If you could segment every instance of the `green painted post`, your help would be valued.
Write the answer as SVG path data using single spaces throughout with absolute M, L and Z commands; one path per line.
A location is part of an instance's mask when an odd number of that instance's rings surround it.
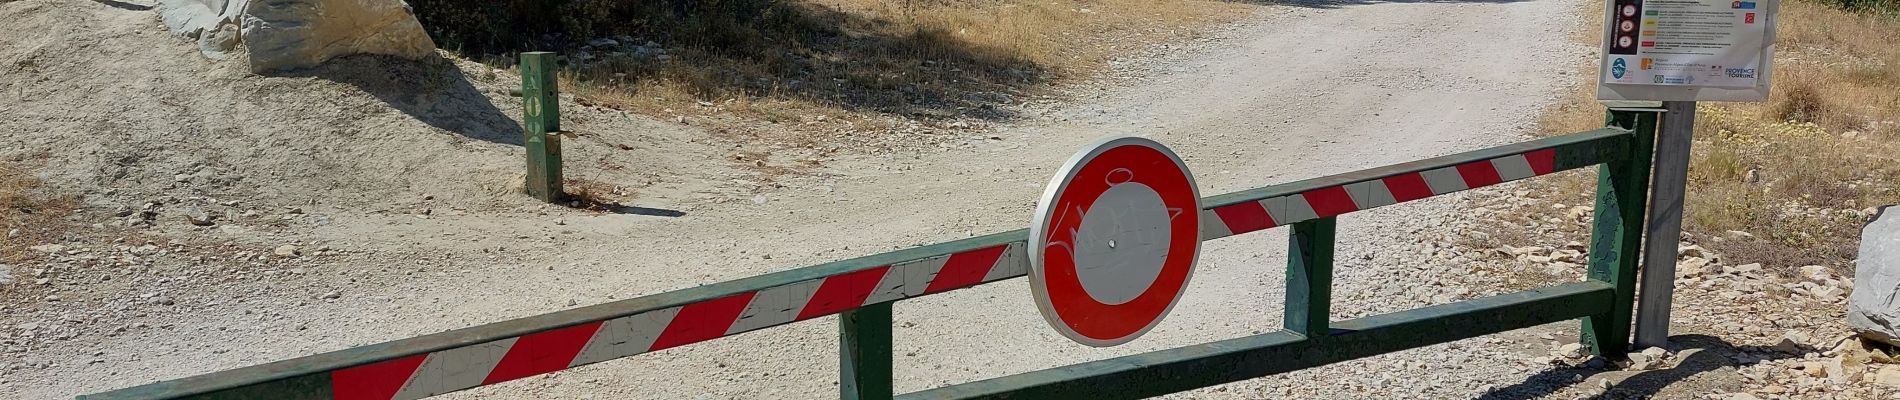
M 552 52 L 527 52 L 520 55 L 520 70 L 523 78 L 522 95 L 524 103 L 524 146 L 527 156 L 526 192 L 533 197 L 549 202 L 560 201 L 564 194 L 562 179 L 562 153 L 559 135 L 560 127 L 559 96 L 556 57 Z
M 863 307 L 840 314 L 840 376 L 841 398 L 845 400 L 884 400 L 893 398 L 892 303 L 883 303 Z
M 1284 316 L 1285 329 L 1309 337 L 1323 337 L 1329 335 L 1330 290 L 1332 274 L 1336 220 L 1330 217 L 1295 223 L 1292 228 L 1289 251 Z
M 1636 285 L 1637 267 L 1640 260 L 1648 183 L 1658 115 L 1654 112 L 1612 110 L 1607 117 L 1608 123 L 1633 130 L 1628 153 L 1607 162 L 1600 167 L 1593 229 L 1590 247 L 1588 279 L 1608 283 L 1615 289 L 1608 312 L 1584 317 L 1582 326 L 1581 340 L 1596 355 L 1608 357 L 1622 357 L 1628 350 Z

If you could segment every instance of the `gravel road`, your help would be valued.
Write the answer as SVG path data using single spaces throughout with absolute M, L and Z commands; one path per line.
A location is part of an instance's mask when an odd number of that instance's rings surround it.
M 164 327 L 56 344 L 40 355 L 48 367 L 17 373 L 0 386 L 0 397 L 59 398 L 716 282 L 870 253 L 1024 227 L 1048 175 L 1081 145 L 1109 134 L 1153 137 L 1183 156 L 1209 195 L 1483 148 L 1524 139 L 1537 113 L 1563 89 L 1562 74 L 1589 60 L 1587 51 L 1569 43 L 1573 0 L 1462 2 L 1287 2 L 1184 49 L 1178 46 L 1118 62 L 1118 76 L 1069 89 L 1068 102 L 1030 106 L 1029 120 L 975 136 L 953 148 L 917 154 L 842 156 L 815 173 L 787 178 L 779 188 L 745 201 L 709 205 L 689 187 L 647 199 L 643 206 L 686 210 L 685 216 L 601 215 L 555 210 L 525 220 L 517 216 L 445 215 L 426 220 L 372 213 L 346 214 L 316 233 L 318 240 L 392 243 L 442 255 L 426 267 L 400 259 L 362 260 L 364 265 L 336 267 L 303 298 L 203 304 Z M 1128 354 L 1219 340 L 1278 329 L 1283 295 L 1284 228 L 1207 243 L 1189 292 L 1169 318 L 1146 337 L 1118 348 L 1096 349 L 1067 342 L 1042 322 L 1023 282 L 1016 280 L 900 303 L 896 308 L 897 390 L 909 391 Z M 827 318 L 450 395 L 454 398 L 825 398 L 837 392 L 835 320 Z M 1523 382 L 1548 367 L 1534 360 L 1547 346 L 1520 331 L 1194 391 L 1181 398 L 1470 398 Z M 1470 218 L 1460 195 L 1350 215 L 1339 226 L 1335 319 L 1389 312 L 1495 292 L 1497 288 L 1463 287 L 1461 264 L 1436 257 L 1449 230 Z M 536 240 L 495 257 L 487 252 L 514 239 L 546 238 L 553 231 L 560 241 Z M 464 235 L 435 239 L 433 233 L 450 231 Z M 1568 334 L 1573 327 L 1536 328 Z M 206 296 L 243 296 L 212 290 Z

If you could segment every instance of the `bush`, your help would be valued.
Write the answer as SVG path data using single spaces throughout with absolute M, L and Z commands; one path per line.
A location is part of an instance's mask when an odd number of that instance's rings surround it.
M 729 27 L 781 24 L 791 15 L 780 3 L 768 0 L 510 0 L 491 1 L 410 0 L 419 20 L 442 47 L 473 54 L 494 54 L 528 50 L 558 50 L 586 39 L 614 34 L 651 35 L 655 38 L 690 38 L 714 41 L 747 41 L 755 38 L 735 37 L 726 33 L 747 31 Z

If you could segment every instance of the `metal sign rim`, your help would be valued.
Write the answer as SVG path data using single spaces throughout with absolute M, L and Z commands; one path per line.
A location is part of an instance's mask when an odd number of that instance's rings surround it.
M 1030 288 L 1042 318 L 1064 337 L 1092 347 L 1108 347 L 1123 344 L 1145 335 L 1157 326 L 1180 302 L 1192 281 L 1202 243 L 1199 226 L 1207 221 L 1200 221 L 1201 197 L 1197 182 L 1183 160 L 1169 148 L 1151 139 L 1136 136 L 1118 135 L 1098 139 L 1068 159 L 1051 179 L 1038 202 L 1029 231 L 1029 241 L 1026 246 L 1029 260 L 1028 276 Z M 1165 308 L 1142 328 L 1124 337 L 1106 340 L 1089 337 L 1076 332 L 1060 319 L 1054 308 L 1048 292 L 1043 262 L 1043 248 L 1049 234 L 1047 226 L 1053 217 L 1052 206 L 1073 180 L 1078 169 L 1103 153 L 1124 146 L 1140 146 L 1152 149 L 1167 157 L 1182 173 L 1192 194 L 1193 209 L 1183 213 L 1197 219 L 1197 225 L 1187 233 L 1195 235 L 1193 249 L 1189 254 L 1188 269 L 1179 289 L 1174 294 Z

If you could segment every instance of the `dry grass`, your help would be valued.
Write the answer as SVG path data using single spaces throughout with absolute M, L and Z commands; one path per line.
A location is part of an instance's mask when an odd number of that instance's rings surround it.
M 17 166 L 0 163 L 0 264 L 22 264 L 32 256 L 27 247 L 58 236 L 63 225 L 59 219 L 68 214 L 78 205 L 74 197 L 53 194 L 35 177 Z M 10 298 L 13 292 L 23 285 L 0 285 L 0 299 Z M 0 273 L 11 273 L 8 279 L 17 281 L 27 275 L 23 268 L 14 268 Z
M 1783 3 L 1771 100 L 1760 103 L 1705 103 L 1700 106 L 1685 211 L 1685 228 L 1702 238 L 1737 237 L 1728 231 L 1750 232 L 1756 239 L 1709 241 L 1711 246 L 1735 259 L 1782 267 L 1816 264 L 1847 265 L 1854 257 L 1853 252 L 1869 207 L 1900 203 L 1900 46 L 1891 45 L 1892 38 L 1900 38 L 1900 18 L 1876 14 L 1854 13 L 1810 2 Z M 1589 129 L 1601 125 L 1602 109 L 1592 99 L 1591 87 L 1584 87 L 1543 118 L 1544 131 L 1553 134 Z
M 1216 0 L 1151 1 L 1145 0 L 824 0 L 778 1 L 728 0 L 695 6 L 668 5 L 664 2 L 641 2 L 572 0 L 568 5 L 573 18 L 625 21 L 620 23 L 567 23 L 579 32 L 557 42 L 526 45 L 560 49 L 572 61 L 586 51 L 591 61 L 569 65 L 564 74 L 566 86 L 584 102 L 664 116 L 710 107 L 772 122 L 809 122 L 821 115 L 834 124 L 846 119 L 866 130 L 886 129 L 891 122 L 860 117 L 881 115 L 928 120 L 955 118 L 1008 119 L 1007 105 L 1016 104 L 1051 84 L 1089 76 L 1101 70 L 1111 58 L 1141 46 L 1193 36 L 1196 29 L 1246 16 L 1253 6 Z M 590 38 L 615 37 L 634 42 L 654 42 L 666 50 L 666 57 L 645 56 L 621 49 L 608 51 L 583 47 Z
M 614 185 L 597 180 L 582 178 L 568 178 L 563 181 L 565 199 L 570 207 L 595 211 L 608 211 L 638 197 L 633 189 Z

